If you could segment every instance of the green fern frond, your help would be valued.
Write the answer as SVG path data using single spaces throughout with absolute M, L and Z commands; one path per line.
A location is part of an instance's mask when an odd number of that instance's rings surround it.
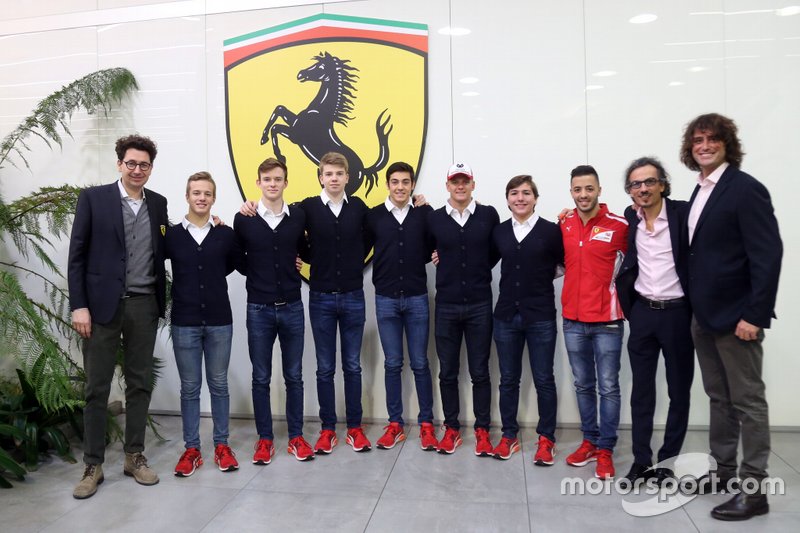
M 24 140 L 32 135 L 42 138 L 50 148 L 54 142 L 60 146 L 63 141 L 61 130 L 71 137 L 68 121 L 76 110 L 84 109 L 90 114 L 101 111 L 107 114 L 113 104 L 138 89 L 138 85 L 132 73 L 125 68 L 112 68 L 95 72 L 73 82 L 43 99 L 29 116 L 14 130 L 5 137 L 0 145 L 0 169 L 13 151 L 22 160 L 26 167 L 30 168 L 24 153 L 30 150 Z M 19 149 L 18 143 L 24 147 Z

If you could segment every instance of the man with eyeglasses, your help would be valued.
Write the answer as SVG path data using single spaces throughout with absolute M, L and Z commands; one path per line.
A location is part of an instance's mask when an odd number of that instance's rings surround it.
M 83 338 L 84 369 L 86 374 L 84 420 L 84 474 L 72 495 L 77 499 L 91 498 L 104 478 L 102 468 L 104 462 L 107 404 L 120 345 L 123 350 L 126 408 L 124 473 L 143 485 L 153 485 L 160 481 L 143 456 L 146 421 L 152 389 L 153 352 L 159 318 L 164 316 L 166 291 L 164 238 L 168 224 L 166 198 L 144 187 L 149 179 L 157 152 L 156 144 L 147 137 L 132 135 L 117 140 L 115 149 L 120 180 L 111 184 L 87 188 L 79 195 L 69 248 L 68 273 L 69 296 L 73 327 Z
M 659 484 L 675 475 L 668 467 L 652 468 L 652 453 L 651 442 L 656 401 L 656 374 L 660 352 L 664 355 L 669 404 L 663 443 L 658 452 L 658 464 L 679 454 L 687 431 L 690 403 L 690 394 L 694 371 L 694 348 L 690 334 L 691 310 L 687 297 L 688 272 L 686 228 L 687 202 L 669 199 L 671 188 L 670 179 L 661 162 L 653 157 L 643 157 L 632 161 L 625 173 L 625 190 L 636 205 L 625 210 L 625 216 L 629 223 L 628 250 L 616 281 L 620 303 L 631 327 L 627 347 L 632 371 L 631 412 L 634 462 L 625 478 L 637 485 L 654 478 Z

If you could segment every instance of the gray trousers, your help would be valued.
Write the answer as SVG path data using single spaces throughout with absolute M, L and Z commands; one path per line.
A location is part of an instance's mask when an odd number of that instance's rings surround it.
M 717 472 L 720 477 L 735 477 L 737 473 L 737 451 L 741 436 L 743 455 L 738 474 L 741 479 L 753 478 L 759 481 L 767 477 L 767 464 L 770 451 L 770 438 L 768 410 L 762 373 L 764 331 L 760 331 L 757 341 L 742 341 L 732 333 L 718 334 L 705 330 L 693 319 L 691 328 L 705 391 L 710 400 L 710 422 L 709 439 L 711 456 L 717 461 Z
M 143 295 L 122 299 L 112 321 L 103 325 L 92 322 L 91 336 L 84 341 L 83 350 L 86 377 L 84 419 L 84 462 L 88 464 L 102 464 L 104 460 L 108 399 L 116 365 L 117 353 L 121 342 L 123 350 L 123 373 L 125 380 L 126 417 L 124 451 L 130 453 L 144 451 L 145 429 L 152 388 L 153 351 L 157 332 L 159 312 L 155 295 Z

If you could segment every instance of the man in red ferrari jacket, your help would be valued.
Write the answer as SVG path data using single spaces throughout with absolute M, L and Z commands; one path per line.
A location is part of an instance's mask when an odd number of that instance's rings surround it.
M 581 165 L 572 170 L 570 191 L 577 208 L 562 221 L 561 227 L 565 253 L 565 278 L 562 293 L 563 330 L 567 352 L 574 379 L 584 441 L 577 450 L 567 457 L 566 462 L 573 466 L 583 466 L 593 461 L 597 461 L 595 476 L 602 479 L 613 478 L 614 472 L 612 454 L 616 443 L 621 404 L 618 379 L 623 335 L 623 314 L 617 297 L 614 280 L 626 251 L 628 225 L 625 218 L 610 213 L 606 205 L 598 203 L 601 190 L 597 173 L 591 165 Z M 598 421 L 598 390 L 600 395 Z

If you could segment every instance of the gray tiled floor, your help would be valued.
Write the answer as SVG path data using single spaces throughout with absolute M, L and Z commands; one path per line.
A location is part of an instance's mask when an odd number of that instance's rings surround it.
M 620 494 L 561 495 L 561 483 L 566 476 L 593 480 L 593 465 L 574 469 L 563 462 L 564 456 L 581 442 L 580 431 L 565 428 L 558 431 L 559 452 L 556 465 L 545 469 L 531 464 L 535 433 L 531 428 L 522 431 L 523 451 L 507 462 L 474 457 L 472 433 L 465 431 L 464 447 L 447 457 L 418 449 L 417 428 L 411 426 L 409 439 L 393 449 L 354 454 L 343 442 L 332 454 L 301 464 L 285 453 L 286 424 L 276 422 L 276 456 L 271 465 L 260 467 L 249 463 L 254 434 L 252 420 L 231 420 L 231 445 L 238 454 L 242 467 L 234 473 L 219 473 L 206 449 L 206 464 L 190 478 L 176 478 L 170 473 L 182 449 L 180 417 L 158 416 L 165 442 L 149 437 L 147 456 L 162 478 L 160 485 L 144 488 L 121 474 L 121 444 L 109 446 L 104 470 L 106 479 L 95 497 L 81 502 L 73 499 L 70 494 L 82 468 L 52 458 L 11 490 L 0 491 L 0 530 L 4 532 L 31 531 L 85 532 L 128 531 L 134 532 L 299 531 L 387 532 L 410 531 L 601 531 L 696 532 L 761 530 L 795 532 L 800 530 L 800 433 L 773 432 L 770 474 L 785 481 L 785 494 L 770 497 L 771 513 L 737 525 L 712 520 L 708 512 L 727 496 L 699 496 L 682 507 L 658 516 L 636 517 L 625 512 Z M 621 430 L 616 456 L 618 474 L 623 475 L 630 465 L 630 434 Z M 707 432 L 690 430 L 683 451 L 706 452 Z M 381 425 L 367 426 L 367 434 L 374 443 L 381 434 Z M 201 433 L 207 440 L 211 433 L 210 419 L 201 420 Z M 318 427 L 309 422 L 307 437 Z

